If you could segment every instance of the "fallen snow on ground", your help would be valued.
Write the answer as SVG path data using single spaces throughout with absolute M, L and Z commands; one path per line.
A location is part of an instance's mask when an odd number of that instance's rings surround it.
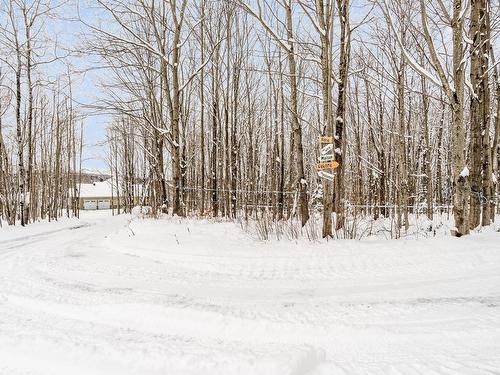
M 257 242 L 235 224 L 173 219 L 156 220 L 134 220 L 126 215 L 111 217 L 107 212 L 95 212 L 76 220 L 36 224 L 27 228 L 0 228 L 0 374 L 107 374 L 266 375 L 407 374 L 500 374 L 500 234 L 492 230 L 459 239 L 447 237 L 415 240 L 334 241 L 318 244 L 303 242 Z

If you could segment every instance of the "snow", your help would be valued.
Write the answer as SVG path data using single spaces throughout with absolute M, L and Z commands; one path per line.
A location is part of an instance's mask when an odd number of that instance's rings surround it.
M 468 168 L 466 165 L 462 171 L 461 170 L 460 176 L 463 177 L 468 177 L 470 173 Z
M 159 220 L 141 219 L 126 215 L 112 217 L 108 211 L 84 212 L 81 220 L 67 219 L 51 223 L 41 222 L 26 228 L 0 228 L 0 374 L 86 374 L 126 375 L 173 374 L 311 375 L 360 374 L 491 374 L 500 372 L 500 262 L 499 233 L 492 227 L 459 239 L 448 236 L 427 239 L 339 241 L 315 243 L 304 241 L 257 241 L 236 223 L 167 218 Z
M 85 184 L 80 184 L 80 197 L 83 198 L 109 197 L 117 195 L 117 191 L 116 184 L 112 183 L 111 179 Z M 140 195 L 142 190 L 142 185 L 138 184 L 134 184 L 133 188 L 136 194 Z M 119 183 L 120 187 L 123 184 Z
M 110 180 L 105 181 L 86 184 L 81 184 L 80 189 L 80 197 L 84 198 L 93 197 L 110 197 L 113 195 L 111 190 L 115 190 Z M 116 192 L 113 193 L 116 195 Z

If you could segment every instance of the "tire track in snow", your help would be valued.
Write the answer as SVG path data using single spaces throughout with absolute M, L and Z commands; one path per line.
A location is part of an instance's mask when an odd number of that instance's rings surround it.
M 45 346 L 58 353 L 64 347 L 73 361 L 90 369 L 102 362 L 114 373 L 127 374 L 185 373 L 250 374 L 403 374 L 489 374 L 500 369 L 494 345 L 500 339 L 499 322 L 498 272 L 491 262 L 499 259 L 489 250 L 477 255 L 459 248 L 455 253 L 466 256 L 451 269 L 444 267 L 452 255 L 423 250 L 417 255 L 396 251 L 393 244 L 379 252 L 321 250 L 316 252 L 278 248 L 262 251 L 264 246 L 255 246 L 230 233 L 218 238 L 217 223 L 201 227 L 199 233 L 179 234 L 181 229 L 167 221 L 150 222 L 150 231 L 141 224 L 134 228 L 133 237 L 121 221 L 102 220 L 98 225 L 77 231 L 69 237 L 61 238 L 55 233 L 23 247 L 31 252 L 10 252 L 9 261 L 21 267 L 4 272 L 0 290 L 6 300 L 0 302 L 0 344 L 11 345 L 34 342 L 39 350 Z M 22 347 L 11 354 L 27 352 Z M 421 260 L 422 252 L 430 258 Z M 176 245 L 174 233 L 181 243 Z

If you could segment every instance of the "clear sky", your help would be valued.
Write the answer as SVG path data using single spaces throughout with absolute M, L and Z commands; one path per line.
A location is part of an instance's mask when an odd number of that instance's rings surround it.
M 83 168 L 105 170 L 109 169 L 106 162 L 107 147 L 104 143 L 105 139 L 106 129 L 110 116 L 99 112 L 92 107 L 103 93 L 98 82 L 105 77 L 104 71 L 97 69 L 99 65 L 95 57 L 86 53 L 78 53 L 77 56 L 71 56 L 69 60 L 72 67 L 77 72 L 72 75 L 72 83 L 74 100 L 78 105 L 80 113 L 84 115 L 84 143 Z M 58 12 L 61 17 L 55 23 L 51 23 L 49 32 L 59 40 L 61 46 L 65 46 L 72 50 L 79 50 L 84 48 L 83 41 L 90 31 L 78 20 L 79 16 L 86 21 L 92 20 L 95 22 L 96 17 L 104 17 L 100 14 L 89 4 L 96 3 L 90 0 L 72 0 L 64 5 Z M 62 63 L 50 68 L 59 73 L 66 68 Z

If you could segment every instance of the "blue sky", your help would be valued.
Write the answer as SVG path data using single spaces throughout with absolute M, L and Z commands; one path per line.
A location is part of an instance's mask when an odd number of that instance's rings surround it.
M 85 125 L 83 167 L 89 169 L 98 169 L 103 170 L 108 169 L 106 161 L 107 147 L 104 143 L 107 123 L 110 119 L 110 115 L 99 113 L 99 111 L 85 106 L 95 104 L 103 93 L 99 85 L 99 81 L 105 79 L 105 70 L 95 69 L 99 63 L 94 56 L 83 55 L 72 59 L 72 63 L 78 70 L 90 69 L 85 73 L 74 75 L 74 95 L 76 102 L 83 104 L 82 111 L 87 115 L 84 121 Z M 106 16 L 90 4 L 96 4 L 93 0 L 74 0 L 66 6 L 63 12 L 66 19 L 54 25 L 54 32 L 59 34 L 65 45 L 78 45 L 82 41 L 82 36 L 89 32 L 83 24 L 77 20 L 78 13 L 88 22 L 96 24 L 97 20 Z M 354 1 L 351 9 L 353 20 L 358 18 L 367 11 L 365 2 Z
M 96 58 L 89 55 L 83 54 L 76 57 L 69 57 L 70 65 L 79 72 L 72 74 L 73 96 L 79 108 L 80 113 L 85 115 L 84 122 L 85 129 L 84 134 L 84 151 L 82 167 L 88 169 L 108 170 L 106 160 L 107 148 L 104 142 L 109 115 L 102 114 L 88 106 L 96 103 L 102 93 L 98 83 L 104 75 L 102 70 L 95 69 L 98 65 Z M 61 45 L 73 49 L 82 45 L 82 35 L 88 34 L 88 30 L 78 19 L 78 12 L 84 20 L 94 19 L 100 15 L 90 6 L 90 0 L 74 0 L 58 10 L 62 18 L 50 24 L 49 34 L 57 38 Z M 62 64 L 57 64 L 49 69 L 55 74 L 59 74 L 67 68 Z

